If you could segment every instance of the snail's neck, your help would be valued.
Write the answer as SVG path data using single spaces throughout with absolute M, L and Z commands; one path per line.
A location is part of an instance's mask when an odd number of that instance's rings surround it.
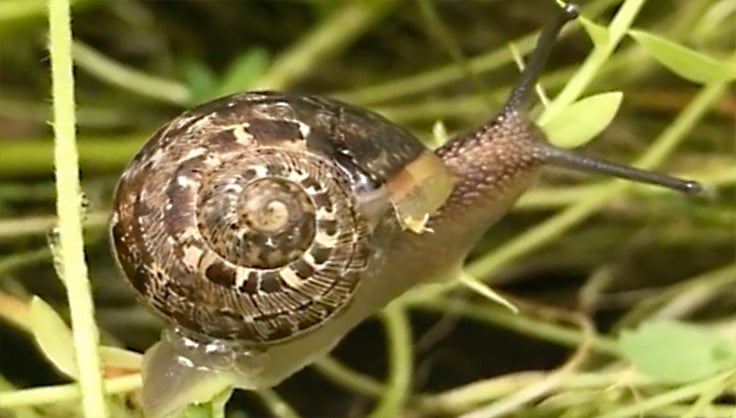
M 498 220 L 518 198 L 536 177 L 543 164 L 543 159 L 536 151 L 534 144 L 538 142 L 541 134 L 536 127 L 519 116 L 512 114 L 499 117 L 479 129 L 455 138 L 437 150 L 437 154 L 456 177 L 456 182 L 448 199 L 432 219 L 432 228 L 450 234 L 457 235 L 457 239 L 470 241 L 467 245 L 472 246 L 484 231 Z

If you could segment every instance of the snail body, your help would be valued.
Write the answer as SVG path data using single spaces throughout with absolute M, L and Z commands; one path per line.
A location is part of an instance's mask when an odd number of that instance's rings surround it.
M 483 126 L 454 138 L 433 153 L 407 131 L 374 113 L 332 99 L 266 91 L 234 94 L 205 104 L 182 114 L 155 133 L 127 166 L 116 189 L 111 227 L 113 248 L 123 272 L 141 299 L 170 322 L 161 340 L 145 354 L 143 404 L 156 417 L 195 401 L 195 388 L 209 380 L 226 376 L 228 384 L 249 390 L 273 386 L 332 349 L 347 332 L 402 293 L 420 283 L 452 277 L 485 230 L 501 217 L 545 167 L 551 165 L 608 174 L 690 192 L 700 189 L 696 183 L 610 163 L 552 147 L 526 115 L 534 83 L 563 24 L 577 15 L 577 7 L 570 6 L 544 31 L 521 80 L 503 109 Z
M 154 379 L 173 374 L 188 382 L 213 373 L 228 373 L 240 388 L 255 389 L 272 386 L 332 348 L 348 330 L 402 292 L 433 275 L 442 278 L 461 265 L 460 250 L 438 251 L 444 247 L 424 242 L 423 237 L 435 236 L 421 229 L 411 230 L 411 222 L 435 212 L 451 193 L 454 177 L 447 166 L 408 132 L 377 115 L 329 99 L 272 92 L 250 92 L 228 96 L 185 113 L 160 129 L 129 163 L 117 187 L 111 229 L 113 248 L 123 272 L 142 300 L 173 323 L 157 346 L 146 354 L 145 387 L 158 389 L 144 393 L 144 400 L 154 412 L 168 398 L 192 400 L 178 388 Z M 433 249 L 437 253 L 429 263 L 406 264 L 406 256 Z M 187 360 L 198 367 L 182 366 L 183 357 Z

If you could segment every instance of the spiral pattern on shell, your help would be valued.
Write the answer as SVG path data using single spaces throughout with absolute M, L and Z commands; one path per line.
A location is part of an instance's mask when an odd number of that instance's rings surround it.
M 262 92 L 234 95 L 195 108 L 162 127 L 143 147 L 126 168 L 116 189 L 111 229 L 114 252 L 125 275 L 143 300 L 178 326 L 203 336 L 265 344 L 285 340 L 318 326 L 348 304 L 371 257 L 370 236 L 378 218 L 391 207 L 381 188 L 387 179 L 423 151 L 423 147 L 407 133 L 377 116 L 325 99 Z

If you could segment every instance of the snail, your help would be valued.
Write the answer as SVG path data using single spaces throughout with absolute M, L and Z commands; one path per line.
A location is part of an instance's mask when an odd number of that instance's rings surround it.
M 376 114 L 332 99 L 284 92 L 256 91 L 229 95 L 192 109 L 160 128 L 130 161 L 116 186 L 110 230 L 116 260 L 140 299 L 169 321 L 160 341 L 146 352 L 143 370 L 143 402 L 158 417 L 192 401 L 190 388 L 221 378 L 242 389 L 270 388 L 331 350 L 348 331 L 413 286 L 453 276 L 484 231 L 499 219 L 547 165 L 604 174 L 692 193 L 700 191 L 698 183 L 601 160 L 551 146 L 527 115 L 536 81 L 564 24 L 578 15 L 578 7 L 569 5 L 543 30 L 527 67 L 501 111 L 479 128 L 457 136 L 433 152 L 407 131 Z

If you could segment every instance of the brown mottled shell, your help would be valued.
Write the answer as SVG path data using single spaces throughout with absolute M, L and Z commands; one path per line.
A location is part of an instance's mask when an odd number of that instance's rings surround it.
M 374 228 L 396 204 L 390 199 L 394 189 L 410 195 L 418 187 L 411 182 L 404 167 L 416 161 L 434 161 L 424 147 L 410 134 L 377 115 L 338 102 L 321 98 L 266 92 L 236 94 L 203 105 L 185 113 L 160 129 L 129 163 L 116 189 L 111 231 L 116 256 L 129 281 L 145 301 L 178 326 L 207 336 L 262 344 L 282 341 L 318 326 L 348 304 L 375 249 L 371 245 Z M 421 181 L 432 176 L 424 169 Z

